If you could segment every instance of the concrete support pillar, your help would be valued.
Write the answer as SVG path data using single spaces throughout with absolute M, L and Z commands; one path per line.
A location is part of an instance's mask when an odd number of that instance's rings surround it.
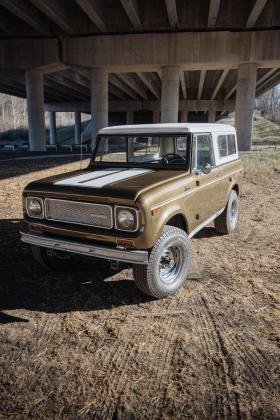
M 75 145 L 80 145 L 81 143 L 81 113 L 79 112 L 75 112 Z
M 188 112 L 187 110 L 183 110 L 181 111 L 180 122 L 184 123 L 182 122 L 188 122 Z
M 208 109 L 208 123 L 214 123 L 216 120 L 216 110 L 214 110 L 210 109 L 209 111 Z
M 99 130 L 104 127 L 108 126 L 108 73 L 106 69 L 102 68 L 95 68 L 91 70 L 91 104 L 92 126 L 92 132 L 91 136 L 92 142 L 92 146 L 95 146 L 96 135 Z
M 160 122 L 160 111 L 153 111 L 153 123 L 156 124 Z
M 27 105 L 28 119 L 29 139 L 29 143 L 30 151 L 46 151 L 45 117 L 44 110 L 44 97 L 43 74 L 41 71 L 33 70 L 27 70 L 26 73 L 26 89 Z
M 174 123 L 178 122 L 179 100 L 179 85 L 180 67 L 174 66 L 166 66 L 162 68 L 162 78 L 161 101 L 161 122 L 170 123 Z
M 132 125 L 134 122 L 134 112 L 132 111 L 127 111 L 126 116 L 126 124 L 128 125 Z
M 256 82 L 257 70 L 257 64 L 253 63 L 245 63 L 239 65 L 238 70 L 238 75 L 236 99 L 235 116 L 235 125 L 237 132 L 237 137 L 239 146 L 239 150 L 243 151 L 247 151 L 251 149 L 251 144 L 252 124 L 255 101 Z
M 50 111 L 48 112 L 49 118 L 49 141 L 50 145 L 56 145 L 57 141 L 56 123 L 56 112 L 52 111 Z

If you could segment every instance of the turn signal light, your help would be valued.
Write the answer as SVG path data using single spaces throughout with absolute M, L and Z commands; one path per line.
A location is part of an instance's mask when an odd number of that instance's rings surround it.
M 128 247 L 135 247 L 135 244 L 133 240 L 125 239 L 117 238 L 116 243 L 117 241 L 117 245 Z
M 40 225 L 32 224 L 28 224 L 28 227 L 30 231 L 42 233 L 43 231 L 42 227 Z

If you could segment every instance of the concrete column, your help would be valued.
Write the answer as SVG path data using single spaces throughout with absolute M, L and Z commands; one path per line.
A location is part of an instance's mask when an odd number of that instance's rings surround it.
M 214 110 L 210 109 L 209 111 L 208 109 L 208 123 L 214 123 L 216 120 L 216 110 Z
M 161 101 L 161 122 L 170 123 L 174 123 L 178 122 L 179 100 L 179 85 L 180 67 L 174 66 L 166 66 L 162 68 L 162 78 Z
M 235 114 L 235 125 L 237 132 L 237 137 L 239 146 L 239 150 L 246 151 L 251 150 L 251 144 L 252 124 L 255 101 L 256 82 L 257 70 L 257 63 L 245 63 L 239 65 L 238 70 L 238 75 L 236 99 Z
M 160 122 L 160 111 L 153 111 L 153 123 L 156 124 Z
M 75 145 L 80 145 L 81 143 L 81 113 L 79 112 L 75 112 Z
M 56 145 L 57 141 L 56 124 L 56 112 L 52 111 L 50 111 L 48 112 L 49 118 L 49 141 L 50 145 Z
M 188 122 L 188 111 L 186 110 L 182 110 L 181 113 L 180 122 Z
M 133 124 L 134 122 L 134 112 L 132 111 L 127 111 L 126 116 L 126 124 L 129 125 Z
M 104 127 L 108 126 L 108 73 L 106 69 L 102 68 L 95 68 L 91 70 L 91 103 L 92 125 L 92 133 L 91 137 L 92 141 L 92 146 L 95 146 L 96 135 L 99 130 Z
M 26 73 L 26 88 L 27 106 L 28 118 L 29 140 L 30 151 L 46 151 L 46 142 L 45 125 L 44 102 L 44 97 L 43 74 L 41 71 L 33 70 L 27 70 Z

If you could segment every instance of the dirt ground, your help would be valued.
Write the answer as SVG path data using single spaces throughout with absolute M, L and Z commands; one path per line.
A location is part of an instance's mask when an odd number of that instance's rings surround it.
M 131 270 L 124 270 L 118 273 L 111 272 L 104 260 L 97 263 L 86 259 L 83 265 L 72 267 L 65 273 L 52 273 L 44 271 L 32 259 L 29 246 L 20 243 L 18 232 L 21 226 L 21 190 L 30 180 L 79 167 L 77 162 L 44 159 L 36 162 L 20 161 L 0 165 L 0 337 L 0 418 L 63 418 L 72 419 L 195 418 L 268 418 L 280 418 L 279 379 L 279 338 L 280 196 L 280 177 L 277 171 L 270 181 L 259 185 L 246 179 L 241 198 L 241 216 L 236 233 L 229 236 L 217 235 L 210 225 L 193 238 L 194 262 L 192 273 L 184 288 L 175 295 L 160 301 L 153 300 L 140 293 L 133 283 Z

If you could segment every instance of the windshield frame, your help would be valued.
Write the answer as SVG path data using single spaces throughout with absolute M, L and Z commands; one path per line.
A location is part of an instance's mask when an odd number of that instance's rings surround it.
M 192 134 L 189 132 L 178 132 L 150 133 L 146 133 L 140 132 L 138 133 L 126 133 L 102 134 L 98 134 L 96 138 L 96 143 L 95 148 L 90 159 L 89 168 L 99 167 L 123 167 L 132 168 L 134 167 L 163 170 L 182 170 L 187 171 L 190 169 L 191 153 Z M 128 137 L 146 136 L 157 137 L 166 137 L 173 136 L 175 137 L 186 136 L 187 140 L 186 157 L 186 163 L 182 165 L 174 165 L 170 164 L 166 165 L 161 165 L 142 162 L 116 162 L 94 161 L 97 155 L 96 153 L 98 149 L 99 143 L 104 136 L 109 137 L 126 137 L 126 142 Z M 127 149 L 126 152 L 127 155 Z

